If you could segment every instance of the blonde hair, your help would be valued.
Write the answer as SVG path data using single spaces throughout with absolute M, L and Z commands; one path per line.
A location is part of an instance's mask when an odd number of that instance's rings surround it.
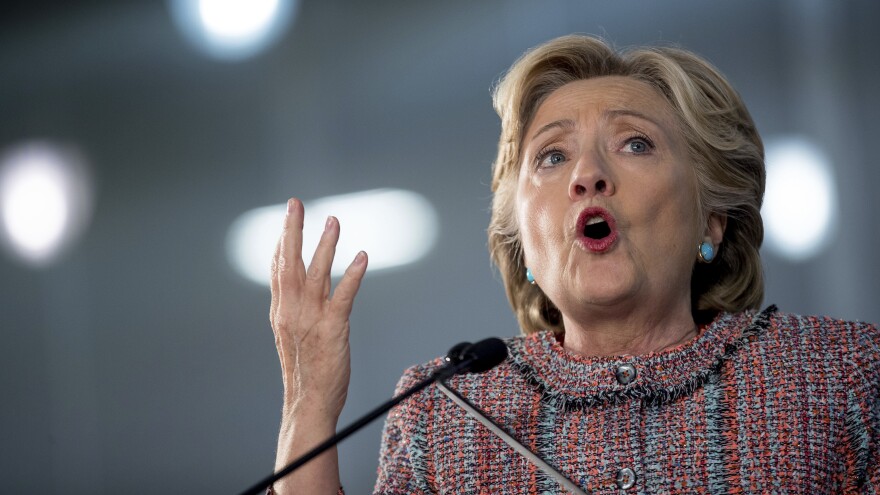
M 738 94 L 715 68 L 693 53 L 670 47 L 648 47 L 618 52 L 602 40 L 588 36 L 570 35 L 551 40 L 529 51 L 516 61 L 494 89 L 493 102 L 502 124 L 497 157 L 493 165 L 492 212 L 488 231 L 490 256 L 502 275 L 509 301 L 525 334 L 548 329 L 560 334 L 565 331 L 559 311 L 540 289 L 527 282 L 515 210 L 516 190 L 524 133 L 540 104 L 555 90 L 570 82 L 604 76 L 624 76 L 648 83 L 667 100 L 679 120 L 679 128 L 687 143 L 698 185 L 695 205 L 704 224 L 710 214 L 726 215 L 727 220 L 723 240 L 713 262 L 709 264 L 696 263 L 697 246 L 693 246 L 695 263 L 691 283 L 692 312 L 697 321 L 703 321 L 716 311 L 740 311 L 759 306 L 763 297 L 763 277 L 759 249 L 764 236 L 760 211 L 765 185 L 763 146 L 752 119 Z

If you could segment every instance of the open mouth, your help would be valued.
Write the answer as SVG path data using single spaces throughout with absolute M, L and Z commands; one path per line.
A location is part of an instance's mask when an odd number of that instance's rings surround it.
M 597 240 L 602 239 L 610 235 L 612 231 L 607 221 L 600 217 L 591 217 L 586 223 L 583 230 L 583 235 L 586 237 Z
M 590 251 L 597 253 L 605 252 L 614 244 L 617 238 L 618 234 L 614 217 L 606 209 L 599 207 L 589 207 L 582 211 L 578 218 L 577 224 L 581 242 L 584 247 Z

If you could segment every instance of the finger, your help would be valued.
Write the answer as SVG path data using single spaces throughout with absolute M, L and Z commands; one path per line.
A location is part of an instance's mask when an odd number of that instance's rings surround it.
M 287 204 L 287 213 L 285 217 L 280 241 L 278 261 L 276 267 L 279 298 L 288 293 L 295 298 L 302 285 L 304 266 L 302 259 L 302 245 L 304 210 L 301 202 L 295 198 L 291 198 Z
M 313 302 L 325 301 L 329 295 L 330 283 L 330 272 L 339 236 L 339 223 L 335 217 L 329 216 L 325 224 L 325 228 L 307 272 L 305 285 L 306 297 Z
M 278 267 L 279 261 L 279 257 L 281 246 L 281 237 L 279 236 L 271 262 L 270 275 L 270 289 L 271 293 L 270 314 L 270 322 L 274 331 L 275 325 L 275 316 L 278 305 L 279 293 Z
M 281 234 L 275 244 L 275 253 L 272 257 L 272 263 L 270 280 L 270 284 L 272 291 L 272 301 L 269 307 L 269 322 L 272 327 L 272 332 L 275 336 L 275 346 L 278 352 L 278 358 L 281 362 L 281 369 L 284 370 L 290 369 L 290 364 L 287 355 L 288 346 L 286 337 L 288 328 L 285 326 L 284 321 L 279 314 L 279 309 L 281 305 L 281 268 L 284 262 L 281 257 L 283 240 L 285 235 L 287 219 L 286 218 Z
M 287 347 L 285 339 L 287 328 L 282 328 L 282 319 L 280 319 L 278 314 L 281 296 L 280 289 L 280 267 L 281 263 L 280 258 L 282 250 L 282 241 L 284 234 L 283 231 L 277 242 L 272 260 L 270 281 L 271 291 L 270 318 L 270 324 L 273 331 L 276 348 L 279 358 L 282 370 L 288 370 L 289 366 L 285 351 Z
M 337 285 L 330 303 L 330 317 L 340 323 L 348 320 L 351 312 L 354 300 L 359 288 L 367 267 L 368 261 L 367 255 L 364 251 L 360 251 L 346 270 L 345 274 Z

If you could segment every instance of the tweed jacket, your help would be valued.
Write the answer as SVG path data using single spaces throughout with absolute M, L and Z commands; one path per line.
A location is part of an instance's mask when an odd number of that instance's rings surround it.
M 509 355 L 504 363 L 484 374 L 457 376 L 447 383 L 578 485 L 594 494 L 749 493 L 819 494 L 823 493 L 874 494 L 880 492 L 880 331 L 871 324 L 779 313 L 772 306 L 761 313 L 720 313 L 692 342 L 650 355 L 589 358 L 568 353 L 549 331 L 507 340 Z M 566 491 L 463 411 L 433 386 L 393 409 L 385 422 L 375 494 L 554 494 Z M 398 384 L 398 393 L 429 375 L 443 360 L 409 368 Z

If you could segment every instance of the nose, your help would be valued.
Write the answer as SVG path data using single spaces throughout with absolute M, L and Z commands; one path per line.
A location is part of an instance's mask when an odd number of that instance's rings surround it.
M 584 155 L 573 169 L 570 183 L 569 192 L 570 198 L 575 201 L 599 195 L 609 196 L 614 194 L 615 187 L 608 170 L 607 164 L 603 158 L 598 153 L 589 153 Z

